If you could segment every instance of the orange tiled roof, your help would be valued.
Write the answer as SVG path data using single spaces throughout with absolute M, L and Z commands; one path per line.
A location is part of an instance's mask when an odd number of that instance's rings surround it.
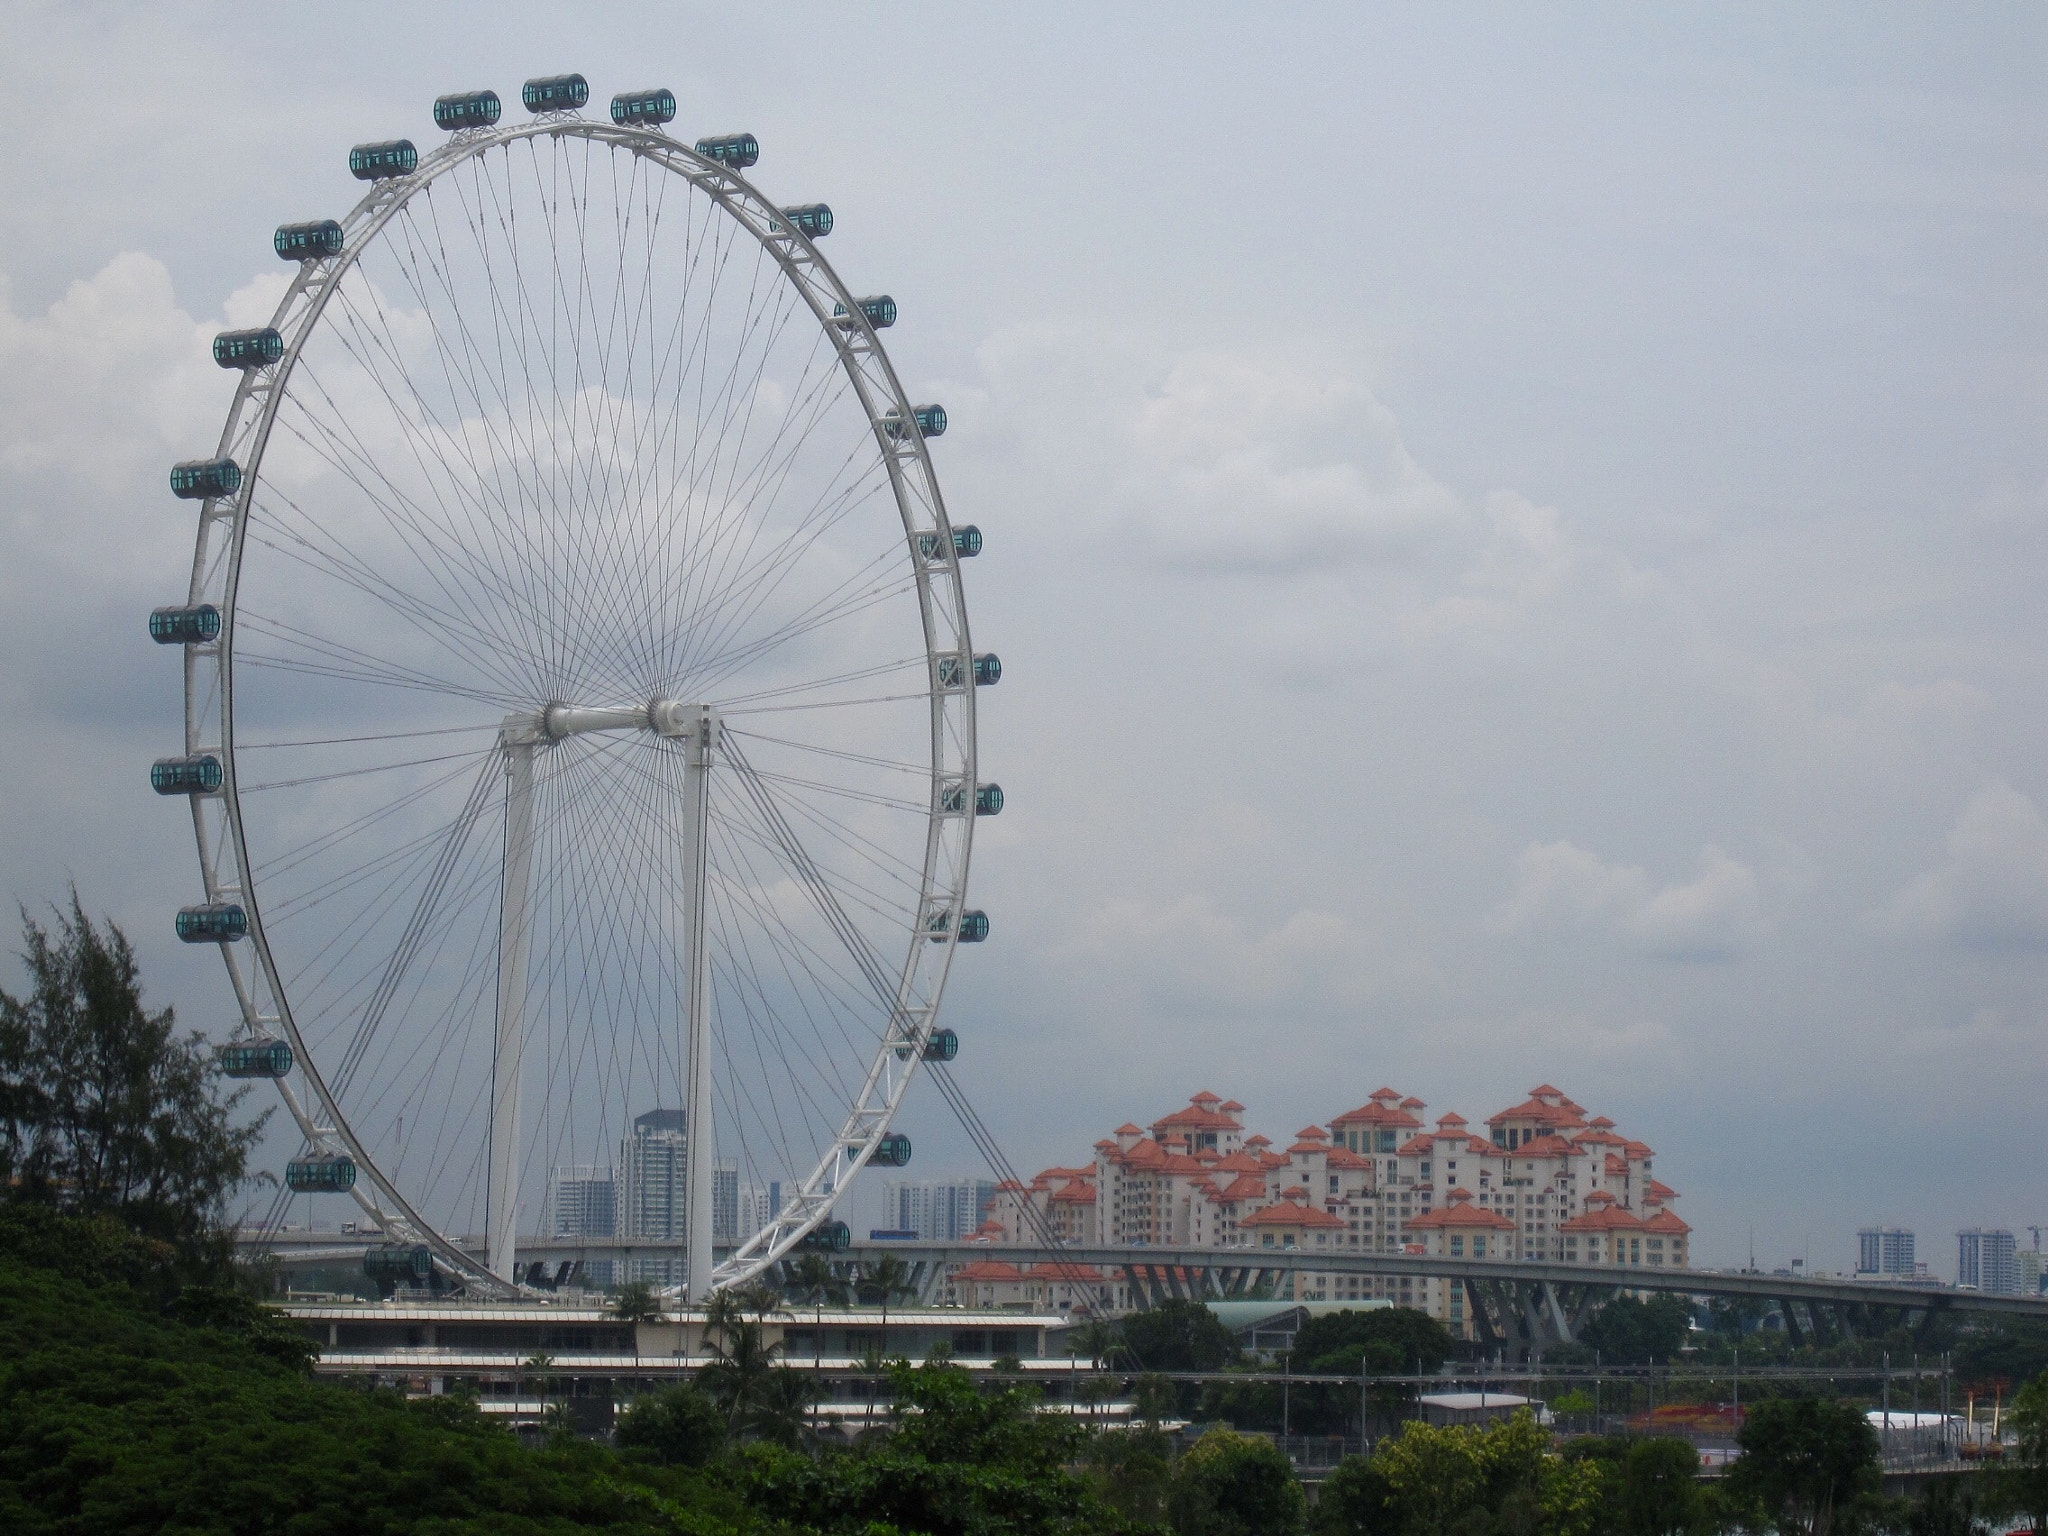
M 1097 1199 L 1097 1192 L 1092 1184 L 1083 1180 L 1075 1179 L 1052 1193 L 1051 1200 L 1062 1203 L 1085 1204 L 1095 1203 Z
M 1242 1219 L 1241 1226 L 1293 1226 L 1327 1228 L 1343 1228 L 1346 1224 L 1343 1219 L 1325 1211 L 1307 1206 L 1293 1199 L 1286 1199 L 1281 1203 L 1264 1207 L 1248 1214 Z
M 1691 1227 L 1675 1214 L 1667 1209 L 1661 1209 L 1643 1223 L 1645 1230 L 1682 1235 L 1689 1234 Z
M 1618 1204 L 1598 1203 L 1589 1196 L 1587 1211 L 1560 1224 L 1559 1229 L 1562 1233 L 1643 1230 L 1645 1222 Z
M 1431 1230 L 1455 1227 L 1514 1231 L 1515 1223 L 1500 1213 L 1472 1203 L 1471 1193 L 1460 1188 L 1451 1191 L 1446 1204 L 1409 1219 L 1407 1224 L 1411 1231 L 1418 1229 Z
M 991 1259 L 977 1259 L 956 1273 L 955 1280 L 978 1281 L 1015 1281 L 1024 1279 L 1023 1271 L 1013 1264 L 1003 1261 Z

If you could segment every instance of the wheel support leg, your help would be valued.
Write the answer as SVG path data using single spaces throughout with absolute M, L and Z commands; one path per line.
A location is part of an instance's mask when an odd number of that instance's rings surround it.
M 708 968 L 705 946 L 709 770 L 718 721 L 715 711 L 700 706 L 682 734 L 685 752 L 683 856 L 687 1091 L 685 1268 L 688 1300 L 699 1303 L 709 1295 L 714 1261 L 714 1158 Z
M 519 1185 L 521 1096 L 526 1005 L 530 883 L 533 830 L 532 792 L 535 743 L 508 739 L 504 743 L 506 782 L 506 834 L 501 905 L 496 1045 L 494 1050 L 488 1224 L 488 1267 L 501 1278 L 517 1283 L 516 1248 Z

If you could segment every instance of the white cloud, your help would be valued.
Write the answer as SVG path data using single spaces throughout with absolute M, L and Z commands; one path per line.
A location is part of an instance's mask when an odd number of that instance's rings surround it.
M 1392 943 L 1382 922 L 1367 923 L 1332 910 L 1306 906 L 1266 926 L 1226 914 L 1208 896 L 1191 894 L 1163 903 L 1124 897 L 1103 902 L 1089 912 L 1068 949 L 1068 958 L 1094 963 L 1125 981 L 1134 981 L 1157 1002 L 1203 1015 L 1323 1014 L 1353 1009 L 1373 998 L 1429 985 L 1435 974 L 1425 959 Z
M 1459 520 L 1456 498 L 1418 465 L 1403 444 L 1393 414 L 1361 384 L 1344 377 L 1231 352 L 1205 351 L 1179 357 L 1157 390 L 1131 413 L 1126 431 L 1132 458 L 1123 491 L 1154 550 L 1170 563 L 1201 569 L 1298 573 L 1402 555 Z
M 1988 948 L 2034 948 L 2048 945 L 2048 823 L 2030 798 L 2001 780 L 1983 788 L 1964 810 L 1946 840 L 1947 860 L 1909 883 L 1876 915 L 1879 925 L 1894 931 L 1946 938 L 1969 945 Z
M 1546 925 L 1605 930 L 1644 954 L 1677 959 L 1727 959 L 1744 947 L 1761 928 L 1759 879 L 1753 869 L 1710 844 L 1702 849 L 1699 872 L 1692 880 L 1656 888 L 1643 868 L 1610 863 L 1568 841 L 1529 845 L 1519 857 L 1515 890 L 1494 916 L 1494 927 L 1503 932 Z

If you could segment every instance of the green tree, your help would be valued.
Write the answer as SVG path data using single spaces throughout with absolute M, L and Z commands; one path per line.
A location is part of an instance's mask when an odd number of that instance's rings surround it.
M 1835 1530 L 1853 1530 L 1864 1521 L 1879 1485 L 1879 1444 L 1862 1411 L 1852 1404 L 1814 1399 L 1766 1399 L 1751 1407 L 1737 1439 L 1742 1453 L 1729 1477 L 1731 1491 L 1752 1505 L 1782 1532 L 1824 1536 Z
M 1148 1525 L 1160 1525 L 1166 1520 L 1172 1471 L 1172 1447 L 1168 1436 L 1154 1425 L 1147 1424 L 1132 1428 L 1110 1430 L 1096 1435 L 1090 1443 L 1087 1460 L 1095 1475 L 1097 1488 L 1104 1501 L 1132 1521 Z
M 635 1324 L 663 1321 L 665 1313 L 653 1285 L 645 1280 L 627 1282 L 620 1289 L 607 1309 L 607 1315 L 615 1319 Z
M 1210 1372 L 1220 1370 L 1238 1359 L 1239 1349 L 1229 1329 L 1203 1303 L 1174 1298 L 1124 1318 L 1121 1327 L 1123 1342 L 1141 1368 L 1151 1372 Z
M 2010 1456 L 1995 1472 L 1990 1490 L 1998 1507 L 2023 1516 L 2036 1532 L 2048 1531 L 2048 1370 L 2022 1387 L 2012 1400 L 2009 1422 L 2016 1436 Z
M 1178 1536 L 1287 1536 L 1303 1528 L 1306 1500 L 1287 1457 L 1270 1441 L 1215 1428 L 1205 1434 L 1174 1468 L 1168 1497 L 1173 1527 Z
M 1384 1470 L 1372 1458 L 1346 1456 L 1324 1481 L 1312 1514 L 1311 1525 L 1317 1536 L 1401 1536 L 1393 1488 Z
M 821 1306 L 827 1302 L 845 1302 L 846 1288 L 830 1259 L 820 1253 L 803 1253 L 792 1265 L 786 1267 L 787 1284 L 794 1297 L 814 1306 Z
M 1990 1527 L 1967 1477 L 1962 1474 L 1925 1479 L 1919 1498 L 1913 1502 L 1904 1525 L 1904 1536 L 1982 1536 Z
M 727 1439 L 727 1419 L 717 1403 L 697 1384 L 683 1381 L 637 1398 L 617 1422 L 614 1441 L 620 1448 L 661 1465 L 695 1467 L 706 1465 L 724 1446 Z
M 1671 1359 L 1686 1342 L 1691 1321 L 1690 1305 L 1685 1297 L 1666 1293 L 1645 1300 L 1620 1295 L 1603 1305 L 1586 1324 L 1582 1332 L 1583 1343 L 1598 1351 L 1600 1358 L 1608 1364 L 1643 1364 Z
M 248 1156 L 268 1115 L 237 1125 L 235 1114 L 246 1089 L 222 1095 L 210 1049 L 199 1033 L 178 1037 L 172 1009 L 146 1010 L 133 949 L 117 925 L 94 925 L 73 890 L 69 913 L 59 911 L 54 935 L 23 912 L 24 952 L 30 987 L 20 998 L 0 990 L 0 1191 L 84 1215 L 109 1214 L 133 1229 L 195 1250 L 213 1235 L 226 1200 L 245 1180 Z
M 1622 1529 L 1630 1536 L 1689 1536 L 1702 1528 L 1706 1508 L 1698 1479 L 1699 1459 L 1697 1451 L 1689 1442 L 1667 1437 L 1649 1437 L 1631 1443 L 1620 1464 L 1620 1510 Z
M 1445 1328 L 1435 1319 L 1413 1308 L 1384 1308 L 1365 1311 L 1347 1310 L 1306 1320 L 1295 1337 L 1291 1368 L 1302 1373 L 1400 1375 L 1435 1372 L 1456 1346 Z M 1361 1408 L 1357 1388 L 1308 1385 L 1294 1388 L 1294 1421 L 1309 1432 L 1344 1432 Z M 1375 1383 L 1370 1390 L 1371 1410 L 1382 1423 L 1402 1418 L 1417 1394 L 1414 1386 L 1402 1383 Z

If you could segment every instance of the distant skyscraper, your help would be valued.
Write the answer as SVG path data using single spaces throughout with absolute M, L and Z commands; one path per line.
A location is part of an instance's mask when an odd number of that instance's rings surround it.
M 713 1164 L 713 1240 L 715 1245 L 728 1246 L 736 1244 L 740 1211 L 739 1186 L 737 1166 L 730 1164 Z
M 739 1188 L 737 1201 L 739 1236 L 751 1235 L 766 1226 L 781 1211 L 781 1181 L 772 1181 L 765 1187 L 750 1183 Z
M 1902 1228 L 1867 1227 L 1858 1231 L 1859 1255 L 1856 1272 L 1860 1275 L 1912 1276 L 1916 1272 L 1915 1249 L 1915 1233 Z
M 553 1235 L 558 1238 L 609 1238 L 617 1235 L 617 1186 L 612 1167 L 597 1165 L 568 1165 L 555 1168 L 552 1184 Z M 585 1260 L 584 1277 L 587 1283 L 599 1287 L 609 1287 L 615 1279 L 615 1261 L 607 1258 Z
M 885 1228 L 912 1232 L 927 1241 L 959 1241 L 970 1237 L 986 1218 L 995 1196 L 995 1182 L 983 1179 L 894 1181 L 884 1186 Z
M 2007 1230 L 1974 1228 L 1959 1232 L 1958 1285 L 1990 1294 L 2007 1295 L 2018 1294 L 2021 1288 L 2014 1234 Z
M 687 1181 L 686 1115 L 683 1110 L 655 1109 L 635 1118 L 632 1132 L 622 1141 L 619 1168 L 620 1236 L 657 1239 L 677 1244 L 674 1254 L 636 1253 L 629 1259 L 629 1278 L 661 1285 L 680 1285 L 684 1278 L 680 1248 L 684 1240 Z

